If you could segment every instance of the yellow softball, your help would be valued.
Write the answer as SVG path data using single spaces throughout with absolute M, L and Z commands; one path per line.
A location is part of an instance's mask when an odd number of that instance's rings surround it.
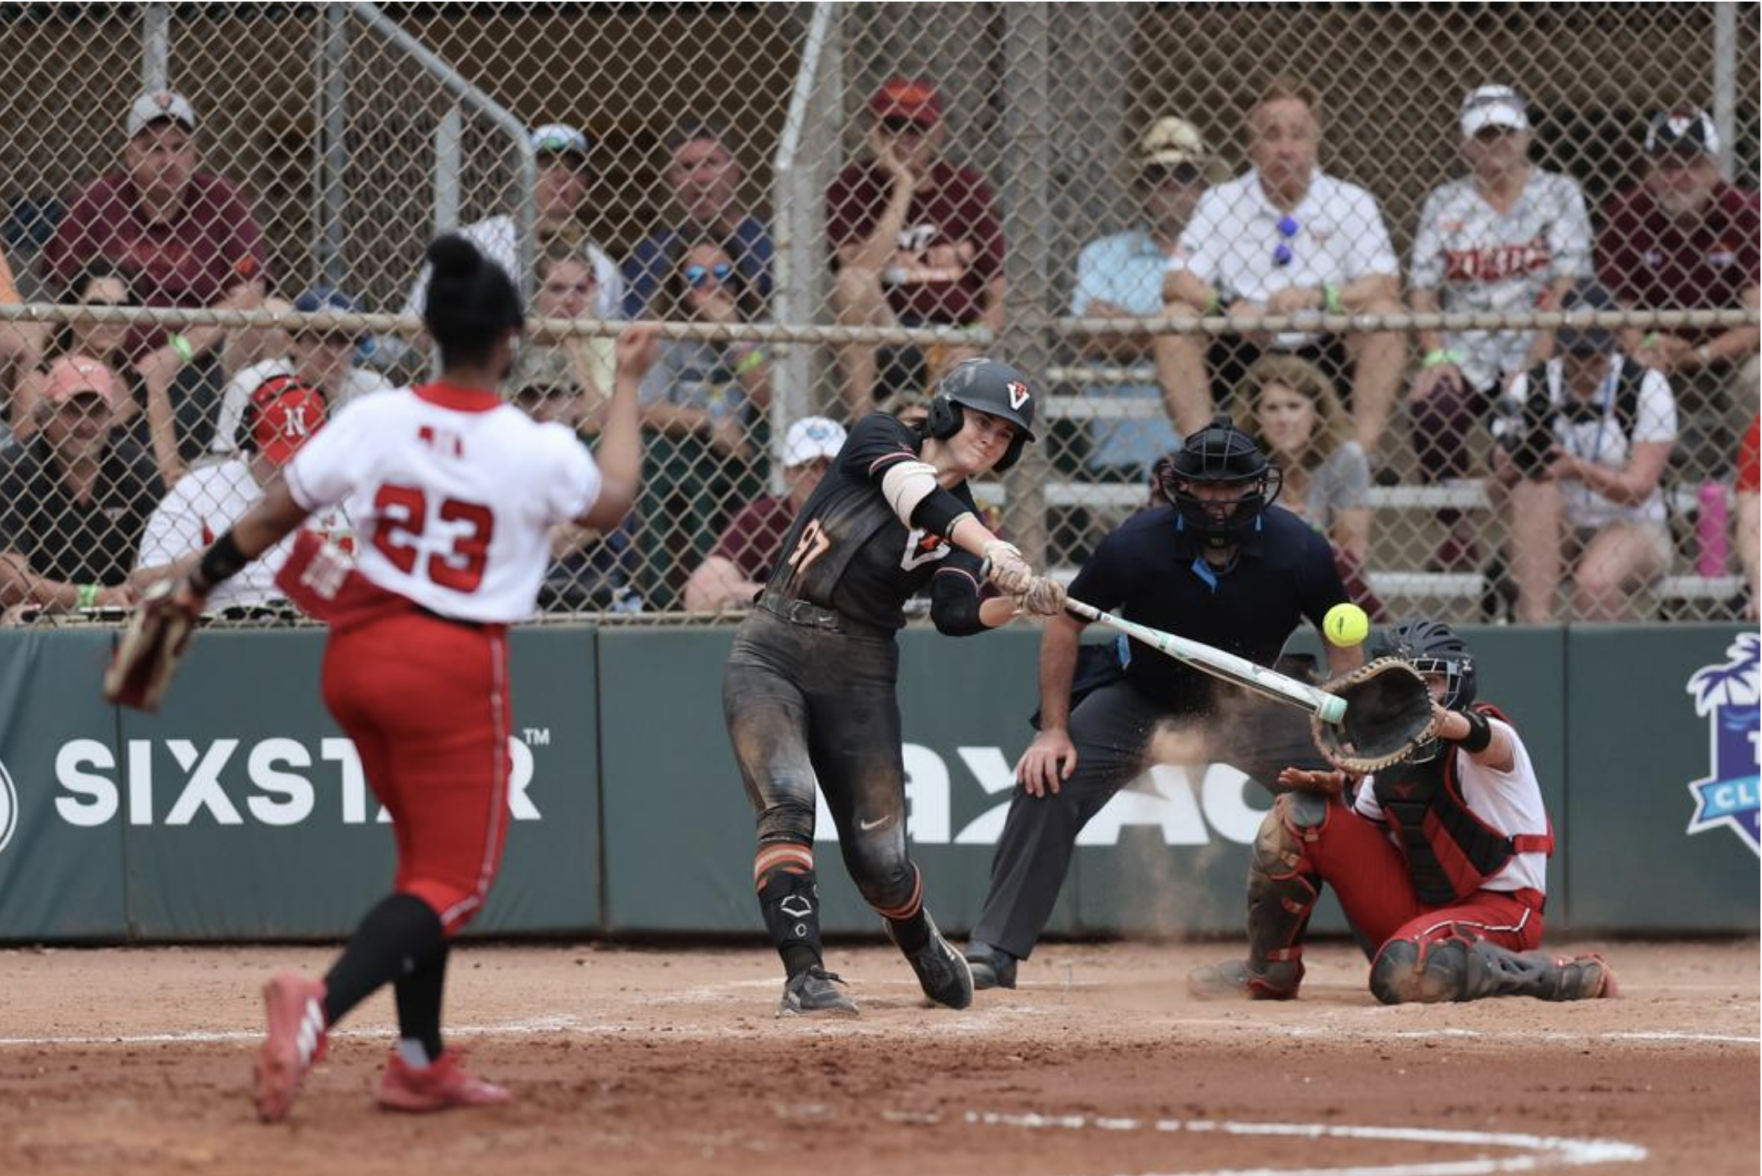
M 1349 647 L 1361 644 L 1369 634 L 1369 618 L 1363 609 L 1351 603 L 1341 603 L 1332 608 L 1325 614 L 1323 627 L 1326 638 L 1336 646 Z

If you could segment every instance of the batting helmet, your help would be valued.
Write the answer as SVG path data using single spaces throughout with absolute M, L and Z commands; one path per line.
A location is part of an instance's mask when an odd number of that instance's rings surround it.
M 1404 620 L 1379 634 L 1368 651 L 1372 657 L 1393 656 L 1408 662 L 1422 674 L 1439 673 L 1446 677 L 1446 692 L 1442 704 L 1448 709 L 1461 710 L 1473 703 L 1476 693 L 1476 678 L 1473 657 L 1464 639 L 1443 622 L 1421 617 Z
M 1211 547 L 1226 547 L 1238 542 L 1243 531 L 1258 526 L 1262 514 L 1276 499 L 1283 485 L 1282 470 L 1271 464 L 1250 436 L 1237 428 L 1227 415 L 1218 415 L 1208 426 L 1189 436 L 1164 471 L 1162 488 L 1166 498 L 1174 505 L 1184 523 L 1197 528 Z M 1205 500 L 1193 491 L 1197 485 L 1242 486 L 1246 493 L 1234 500 Z
M 964 424 L 964 407 L 1007 420 L 1015 426 L 1015 435 L 1004 455 L 994 467 L 999 473 L 1008 469 L 1019 459 L 1024 446 L 1033 440 L 1034 402 L 1026 374 L 1009 364 L 986 358 L 973 358 L 961 362 L 944 374 L 934 389 L 925 426 L 926 432 L 935 439 L 946 440 L 959 432 Z

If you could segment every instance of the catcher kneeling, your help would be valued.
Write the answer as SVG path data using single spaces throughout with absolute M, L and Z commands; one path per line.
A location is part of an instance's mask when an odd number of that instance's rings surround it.
M 1278 779 L 1294 791 L 1280 795 L 1255 838 L 1248 883 L 1249 958 L 1195 970 L 1189 984 L 1199 996 L 1295 999 L 1303 976 L 1303 937 L 1323 883 L 1333 886 L 1350 923 L 1377 945 L 1370 973 L 1370 990 L 1383 1003 L 1462 1001 L 1515 995 L 1563 1001 L 1615 996 L 1615 977 L 1600 957 L 1557 958 L 1534 952 L 1542 937 L 1546 863 L 1555 843 L 1531 760 L 1517 731 L 1496 707 L 1475 701 L 1474 662 L 1463 639 L 1439 621 L 1406 620 L 1381 636 L 1371 654 L 1404 659 L 1426 678 L 1434 699 L 1436 736 L 1396 763 L 1361 777 L 1347 801 L 1347 772 L 1286 769 Z

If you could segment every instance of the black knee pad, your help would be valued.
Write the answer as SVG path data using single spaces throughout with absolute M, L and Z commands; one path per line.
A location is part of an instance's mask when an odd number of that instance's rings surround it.
M 1384 944 L 1371 965 L 1370 990 L 1382 1004 L 1453 1002 L 1465 999 L 1470 964 L 1468 946 L 1464 941 L 1453 938 L 1431 944 L 1423 953 L 1420 944 L 1410 939 L 1392 940 Z

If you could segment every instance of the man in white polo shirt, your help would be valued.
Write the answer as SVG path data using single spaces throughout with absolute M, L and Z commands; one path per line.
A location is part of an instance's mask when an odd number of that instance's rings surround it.
M 1314 93 L 1306 86 L 1283 78 L 1272 83 L 1249 112 L 1249 172 L 1206 192 L 1190 221 L 1164 281 L 1165 310 L 1174 316 L 1290 314 L 1304 312 L 1397 314 L 1400 267 L 1375 199 L 1363 189 L 1320 172 L 1316 163 L 1320 129 Z M 1294 353 L 1319 364 L 1348 388 L 1358 442 L 1372 455 L 1387 424 L 1403 373 L 1406 345 L 1401 333 L 1385 332 L 1338 336 L 1287 331 L 1274 337 L 1247 332 L 1210 341 L 1201 335 L 1158 337 L 1156 351 L 1159 378 L 1176 412 L 1176 429 L 1186 435 L 1202 428 L 1248 367 L 1267 350 Z

